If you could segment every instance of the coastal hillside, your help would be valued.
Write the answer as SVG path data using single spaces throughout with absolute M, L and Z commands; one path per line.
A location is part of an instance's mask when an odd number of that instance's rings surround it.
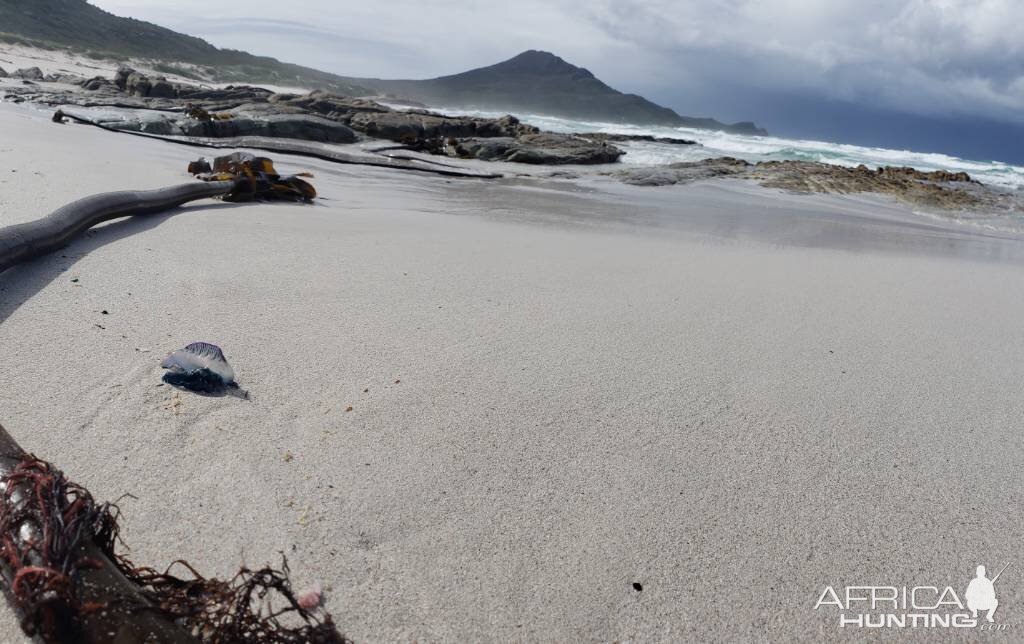
M 711 118 L 686 117 L 635 94 L 625 94 L 610 87 L 585 69 L 571 64 L 551 53 L 529 50 L 501 63 L 449 76 L 423 80 L 392 80 L 345 77 L 236 50 L 220 49 L 206 41 L 144 21 L 113 15 L 82 0 L 0 0 L 0 41 L 50 48 L 68 48 L 97 59 L 153 61 L 150 67 L 156 71 L 208 82 L 264 84 L 325 90 L 348 96 L 380 95 L 424 103 L 430 106 L 515 111 L 581 119 L 645 125 L 682 126 L 726 131 L 741 134 L 767 134 L 752 123 L 724 124 Z
M 367 88 L 354 85 L 336 75 L 236 50 L 220 49 L 201 39 L 173 31 L 148 22 L 113 15 L 82 0 L 0 0 L 0 41 L 49 48 L 68 48 L 98 59 L 142 59 L 164 62 L 160 67 L 164 72 L 206 81 L 260 83 L 325 89 L 347 95 L 361 95 L 371 92 Z
M 529 50 L 503 62 L 457 74 L 426 80 L 391 80 L 356 78 L 348 79 L 352 83 L 374 88 L 380 93 L 440 106 L 518 111 L 579 119 L 650 125 L 694 127 L 748 134 L 767 134 L 752 123 L 724 124 L 711 118 L 686 117 L 635 94 L 626 94 L 612 88 L 597 78 L 588 70 L 571 64 L 549 52 Z

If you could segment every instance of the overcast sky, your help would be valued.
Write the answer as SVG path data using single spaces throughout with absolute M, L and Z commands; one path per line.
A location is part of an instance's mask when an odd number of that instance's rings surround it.
M 861 105 L 867 113 L 892 112 L 942 119 L 976 117 L 1024 126 L 1024 0 L 519 0 L 515 2 L 464 0 L 381 0 L 377 2 L 334 0 L 249 0 L 244 3 L 218 3 L 207 0 L 90 0 L 113 13 L 145 19 L 204 38 L 218 46 L 236 48 L 347 75 L 398 78 L 427 78 L 494 63 L 527 49 L 546 49 L 590 70 L 617 89 L 639 93 L 688 115 L 709 115 L 725 120 L 752 120 L 793 133 L 810 117 L 794 115 L 793 105 L 821 104 L 821 113 L 847 113 Z

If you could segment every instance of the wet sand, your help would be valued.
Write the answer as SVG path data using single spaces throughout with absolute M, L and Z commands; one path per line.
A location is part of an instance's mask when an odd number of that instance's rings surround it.
M 282 170 L 312 170 L 322 198 L 316 206 L 201 204 L 169 214 L 108 224 L 58 254 L 0 274 L 0 420 L 25 448 L 59 465 L 101 500 L 121 498 L 132 558 L 157 567 L 182 556 L 210 575 L 231 576 L 240 564 L 277 563 L 283 551 L 300 586 L 318 581 L 341 628 L 358 641 L 658 640 L 815 641 L 862 638 L 813 605 L 826 585 L 927 583 L 965 588 L 977 564 L 1020 562 L 1024 398 L 1024 274 L 1020 242 L 926 219 L 879 198 L 799 197 L 726 181 L 651 190 L 595 180 L 481 183 L 278 157 Z M 0 104 L 0 225 L 34 219 L 75 198 L 99 191 L 161 187 L 189 180 L 183 169 L 196 150 L 47 121 L 46 115 Z M 251 400 L 200 397 L 161 386 L 159 362 L 165 353 L 199 339 L 221 344 Z M 999 583 L 1001 620 L 1020 621 L 1024 592 L 1019 569 Z M 1 611 L 0 632 L 14 638 L 14 616 Z M 917 631 L 918 639 L 972 636 Z

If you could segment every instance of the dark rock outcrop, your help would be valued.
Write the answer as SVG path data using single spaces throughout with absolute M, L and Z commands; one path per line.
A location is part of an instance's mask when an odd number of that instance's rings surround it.
M 763 186 L 802 194 L 817 193 L 840 194 L 869 193 L 888 195 L 900 201 L 914 205 L 945 209 L 962 209 L 996 205 L 1007 195 L 985 189 L 966 173 L 941 171 L 927 172 L 905 167 L 882 167 L 871 169 L 863 165 L 854 168 L 807 161 L 770 161 L 753 164 L 737 159 L 726 157 L 694 162 L 672 164 L 667 166 L 630 168 L 614 173 L 625 183 L 646 186 L 665 186 L 721 177 L 730 177 L 757 181 Z
M 85 79 L 78 75 L 67 73 L 56 73 L 54 74 L 49 74 L 44 77 L 44 82 L 53 83 L 63 83 L 76 85 L 80 85 Z
M 658 137 L 651 135 L 637 135 L 610 133 L 593 132 L 591 133 L 580 133 L 576 135 L 593 141 L 604 142 L 649 142 L 676 145 L 700 145 L 697 141 L 667 137 Z
M 662 166 L 640 167 L 634 167 L 615 173 L 624 183 L 643 186 L 666 186 L 719 177 L 743 174 L 751 164 L 743 160 L 730 157 L 722 157 L 695 162 L 683 162 L 670 164 Z
M 111 81 L 101 77 L 81 80 L 79 84 L 87 91 L 109 93 L 117 90 L 129 96 L 150 100 L 143 102 L 145 106 L 157 109 L 175 108 L 174 99 L 186 99 L 191 102 L 205 101 L 214 109 L 231 109 L 246 103 L 258 102 L 265 103 L 275 94 L 263 88 L 248 86 L 228 86 L 224 88 L 215 88 L 186 84 L 172 83 L 162 76 L 150 77 L 130 67 L 121 66 Z
M 111 93 L 119 89 L 113 80 L 98 76 L 84 80 L 79 84 L 85 90 L 94 92 L 105 91 Z
M 341 96 L 318 90 L 305 95 L 287 94 L 276 94 L 268 98 L 268 102 L 277 105 L 286 105 L 299 108 L 331 118 L 345 118 L 346 116 L 362 112 L 373 113 L 382 113 L 394 111 L 369 99 Z
M 149 134 L 215 138 L 228 138 L 250 136 L 277 138 L 287 138 L 328 143 L 352 143 L 356 141 L 356 134 L 352 129 L 338 122 L 311 115 L 268 115 L 261 118 L 234 117 L 230 118 L 202 120 L 185 117 L 177 120 L 165 119 L 118 119 L 101 123 L 105 126 L 115 129 L 143 132 Z
M 264 117 L 260 119 L 238 118 L 219 121 L 191 121 L 181 129 L 188 136 L 225 138 L 223 137 L 260 136 L 279 138 L 287 138 L 328 143 L 352 143 L 356 141 L 356 134 L 352 129 L 339 122 L 312 115 L 299 115 L 277 114 Z
M 8 77 L 8 75 L 6 71 L 2 68 L 0 68 L 0 78 L 4 78 Z
M 151 96 L 151 91 L 153 87 L 153 81 L 143 74 L 129 67 L 123 67 L 118 69 L 113 80 L 116 86 L 124 92 L 132 96 L 147 97 Z M 172 87 L 171 95 L 162 97 L 175 97 Z M 153 95 L 156 99 L 162 96 Z
M 44 75 L 39 67 L 31 67 L 29 68 L 25 68 L 19 69 L 12 73 L 11 76 L 21 78 L 25 80 L 40 81 L 44 81 Z
M 514 116 L 510 115 L 506 115 L 495 120 L 475 119 L 476 125 L 476 136 L 486 137 L 501 136 L 521 136 L 541 133 L 540 129 L 534 126 L 522 123 Z
M 150 77 L 129 67 L 121 67 L 110 81 L 101 77 L 77 80 L 83 91 L 60 89 L 23 91 L 19 96 L 50 105 L 75 105 L 158 110 L 154 113 L 104 122 L 107 127 L 153 134 L 213 138 L 259 137 L 288 138 L 329 143 L 350 143 L 357 140 L 357 133 L 395 142 L 405 149 L 453 156 L 534 164 L 597 164 L 614 162 L 625 153 L 608 142 L 614 135 L 583 137 L 565 134 L 544 133 L 510 115 L 495 119 L 444 115 L 418 109 L 399 111 L 367 99 L 340 96 L 320 91 L 304 94 L 276 94 L 263 88 L 244 86 L 213 88 L 171 83 L 162 77 Z
M 178 96 L 178 92 L 174 85 L 169 82 L 163 77 L 158 77 L 152 81 L 150 87 L 148 95 L 155 98 L 173 98 Z
M 138 72 L 133 72 L 127 77 L 125 90 L 127 94 L 143 97 L 149 97 L 152 83 L 148 77 Z
M 393 111 L 379 112 L 361 111 L 349 116 L 348 121 L 350 126 L 372 137 L 401 141 L 412 139 L 484 137 L 515 137 L 527 134 L 535 134 L 539 132 L 537 128 L 523 124 L 513 117 L 509 116 L 494 120 L 465 117 L 452 117 L 425 112 L 409 112 Z
M 490 161 L 502 161 L 532 164 L 557 165 L 580 164 L 602 164 L 615 162 L 625 153 L 618 148 L 606 143 L 598 143 L 570 135 L 550 133 L 534 133 L 517 137 L 471 138 L 457 141 L 449 146 L 450 154 L 463 158 L 475 158 Z
M 233 106 L 249 103 L 266 103 L 273 93 L 269 90 L 263 88 L 245 85 L 230 85 L 224 88 L 213 88 L 188 85 L 175 85 L 178 98 L 194 101 L 204 101 L 214 106 L 223 105 L 225 109 L 229 109 Z
M 801 193 L 829 193 L 844 194 L 868 192 L 891 195 L 902 201 L 916 204 L 950 209 L 971 207 L 979 204 L 978 197 L 973 191 L 960 188 L 957 184 L 977 184 L 966 173 L 934 172 L 923 172 L 911 168 L 881 167 L 873 170 L 863 165 L 853 168 L 802 161 L 770 161 L 760 163 L 753 168 L 752 177 L 765 186 Z
M 897 167 L 888 166 L 878 168 L 874 173 L 891 180 L 907 179 L 945 183 L 955 183 L 959 182 L 974 183 L 979 183 L 966 172 L 951 172 L 942 170 L 927 172 L 908 167 Z M 859 173 L 872 172 L 866 166 L 861 165 L 856 168 Z

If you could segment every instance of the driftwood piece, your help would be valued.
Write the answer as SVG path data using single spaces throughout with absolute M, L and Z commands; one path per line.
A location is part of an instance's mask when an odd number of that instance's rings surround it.
M 194 182 L 151 191 L 128 191 L 104 193 L 84 198 L 62 207 L 45 217 L 36 221 L 14 225 L 0 229 L 0 273 L 14 265 L 43 255 L 63 247 L 86 230 L 102 222 L 126 216 L 149 214 L 166 210 L 188 202 L 228 194 L 235 186 L 236 181 L 217 181 L 213 182 Z
M 39 494 L 27 477 L 11 478 L 29 457 L 8 432 L 0 425 L 0 480 L 4 481 L 4 511 L 0 519 L 0 539 L 3 543 L 0 567 L 6 595 L 28 634 L 44 642 L 98 642 L 173 644 L 199 642 L 184 629 L 154 609 L 153 605 L 101 550 L 93 538 L 93 526 L 65 524 L 59 534 L 54 534 L 54 523 L 38 512 Z M 48 555 L 57 551 L 66 552 L 65 561 L 47 561 Z M 64 517 L 59 517 L 58 524 L 64 523 Z M 77 497 L 68 501 L 75 504 Z

